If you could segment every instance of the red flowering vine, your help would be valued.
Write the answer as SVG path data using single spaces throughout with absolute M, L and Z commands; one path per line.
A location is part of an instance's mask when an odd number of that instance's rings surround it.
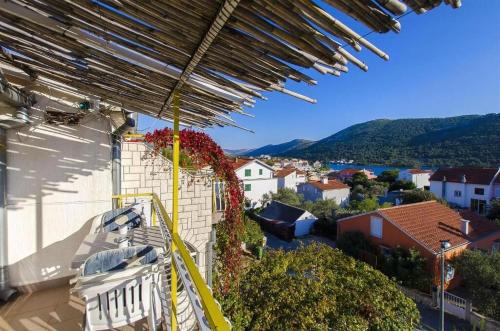
M 179 132 L 180 140 L 180 148 L 199 166 L 209 165 L 212 169 L 218 179 L 225 182 L 225 190 L 226 204 L 224 217 L 224 221 L 219 224 L 217 246 L 220 255 L 219 258 L 224 267 L 218 270 L 221 283 L 217 284 L 216 290 L 220 290 L 223 294 L 228 292 L 232 282 L 236 282 L 239 274 L 241 257 L 240 242 L 241 235 L 243 228 L 241 209 L 244 196 L 239 181 L 231 164 L 225 156 L 222 149 L 211 137 L 204 133 L 186 129 Z M 155 154 L 161 153 L 162 149 L 171 147 L 173 143 L 173 130 L 169 128 L 164 128 L 145 135 L 145 141 L 153 145 L 153 149 Z

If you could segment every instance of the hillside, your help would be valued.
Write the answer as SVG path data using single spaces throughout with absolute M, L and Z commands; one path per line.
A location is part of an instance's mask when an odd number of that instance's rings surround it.
M 289 149 L 283 152 L 273 153 L 269 152 L 257 154 L 271 154 L 279 156 L 291 156 L 315 160 L 352 159 L 359 163 L 413 166 L 419 165 L 436 166 L 489 166 L 496 167 L 500 166 L 500 114 L 490 114 L 486 115 L 472 115 L 444 118 L 409 119 L 389 120 L 385 119 L 375 120 L 351 126 L 328 137 L 298 149 Z
M 254 149 L 240 155 L 250 156 L 271 155 L 277 155 L 286 154 L 293 150 L 293 151 L 297 152 L 305 148 L 313 143 L 313 141 L 301 139 L 296 139 L 285 143 L 274 145 L 268 145 L 255 149 Z

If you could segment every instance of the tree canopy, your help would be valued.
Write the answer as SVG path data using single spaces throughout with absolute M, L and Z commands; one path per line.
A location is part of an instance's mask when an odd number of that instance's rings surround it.
M 479 250 L 467 250 L 463 253 L 454 259 L 453 263 L 463 279 L 465 287 L 472 299 L 472 304 L 484 314 L 500 321 L 500 252 L 486 252 Z
M 347 256 L 340 251 L 322 244 L 313 244 L 291 252 L 273 251 L 267 253 L 263 260 L 249 267 L 248 272 L 242 277 L 239 292 L 233 297 L 241 300 L 232 306 L 240 308 L 231 310 L 233 326 L 239 330 L 414 330 L 420 319 L 415 303 L 404 295 L 386 276 L 364 263 Z

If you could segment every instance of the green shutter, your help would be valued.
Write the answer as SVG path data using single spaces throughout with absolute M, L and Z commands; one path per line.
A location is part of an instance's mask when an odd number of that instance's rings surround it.
M 244 189 L 244 191 L 251 191 L 251 184 L 245 184 Z
M 263 170 L 261 169 L 259 169 L 259 175 L 262 175 L 263 174 Z
M 245 177 L 250 177 L 251 175 L 251 169 L 245 169 Z

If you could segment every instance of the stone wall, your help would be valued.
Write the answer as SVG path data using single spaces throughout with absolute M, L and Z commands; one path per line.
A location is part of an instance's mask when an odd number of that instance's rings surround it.
M 197 250 L 197 261 L 202 275 L 206 277 L 207 263 L 207 250 L 213 219 L 212 211 L 213 199 L 212 173 L 207 171 L 192 173 L 181 169 L 179 200 L 179 232 L 182 239 Z M 144 142 L 122 142 L 122 149 L 121 170 L 122 176 L 121 193 L 126 194 L 146 193 L 155 192 L 159 197 L 170 215 L 172 210 L 172 165 L 170 161 L 160 156 L 155 157 L 151 156 L 151 150 Z

